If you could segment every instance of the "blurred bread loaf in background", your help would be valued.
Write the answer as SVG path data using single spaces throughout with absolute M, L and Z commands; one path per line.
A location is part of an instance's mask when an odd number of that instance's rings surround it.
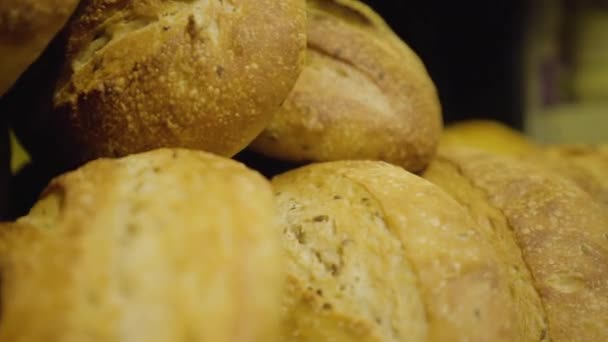
M 178 147 L 203 150 L 230 157 L 252 141 L 266 126 L 293 86 L 300 72 L 306 41 L 304 0 L 184 1 L 84 0 L 66 27 L 41 59 L 27 73 L 3 102 L 2 109 L 10 117 L 18 135 L 34 159 L 43 159 L 66 168 L 100 157 L 118 157 L 163 147 Z
M 294 89 L 270 124 L 251 146 L 253 150 L 270 157 L 293 162 L 326 161 L 356 159 L 383 160 L 404 166 L 408 170 L 419 171 L 425 167 L 434 155 L 442 125 L 440 105 L 435 87 L 423 64 L 416 54 L 394 34 L 382 18 L 361 2 L 354 0 L 312 0 L 307 2 L 308 12 L 308 45 L 305 67 Z
M 282 285 L 279 233 L 275 225 L 275 211 L 270 184 L 256 173 L 233 161 L 200 152 L 165 149 L 116 160 L 98 160 L 53 181 L 28 216 L 0 227 L 0 264 L 3 315 L 0 327 L 0 341 L 278 341 L 278 323 Z
M 0 97 L 4 94 L 30 65 L 37 59 L 54 37 L 63 27 L 78 4 L 80 0 L 3 0 L 0 4 Z

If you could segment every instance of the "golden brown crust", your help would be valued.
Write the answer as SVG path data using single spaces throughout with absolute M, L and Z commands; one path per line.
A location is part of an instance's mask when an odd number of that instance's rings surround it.
M 338 201 L 349 201 L 353 203 L 367 203 L 370 209 L 364 210 L 354 207 L 345 214 L 332 212 L 334 199 L 317 198 L 311 205 L 332 215 L 346 215 L 345 221 L 352 215 L 359 215 L 362 211 L 370 216 L 384 219 L 387 230 L 403 243 L 405 253 L 418 279 L 418 285 L 426 310 L 429 340 L 434 341 L 463 340 L 476 341 L 515 341 L 519 335 L 516 316 L 520 315 L 510 294 L 509 285 L 497 252 L 478 230 L 472 219 L 460 205 L 437 187 L 397 167 L 378 162 L 335 162 L 320 164 L 286 174 L 283 183 L 299 174 L 307 172 L 315 174 L 290 186 L 303 192 L 306 187 L 311 188 L 317 183 L 320 188 L 309 192 L 311 197 L 334 184 L 338 192 L 342 188 Z M 362 199 L 360 194 L 352 189 L 362 189 L 367 196 Z M 353 217 L 353 222 L 361 222 L 359 218 Z
M 539 296 L 533 285 L 530 272 L 524 260 L 514 234 L 502 212 L 490 204 L 484 191 L 475 187 L 470 180 L 460 173 L 458 167 L 440 155 L 429 166 L 425 171 L 423 176 L 447 192 L 464 207 L 476 222 L 477 231 L 484 239 L 489 242 L 497 253 L 499 258 L 499 271 L 507 280 L 512 296 L 511 300 L 516 314 L 513 322 L 516 335 L 515 341 L 550 341 L 546 319 L 546 315 Z
M 284 302 L 283 341 L 377 341 L 426 341 L 427 331 L 426 317 L 415 275 L 408 261 L 402 243 L 388 231 L 386 219 L 379 205 L 365 188 L 321 166 L 313 166 L 284 174 L 274 179 L 273 184 L 276 194 L 287 262 L 288 284 Z
M 522 133 L 502 123 L 489 120 L 470 120 L 450 125 L 446 127 L 442 135 L 440 144 L 441 148 L 456 148 L 460 147 L 469 148 L 473 148 L 499 155 L 518 156 L 539 152 L 542 149 L 537 144 Z
M 31 63 L 35 61 L 57 33 L 66 23 L 80 0 L 3 0 L 0 6 L 0 97 L 6 92 Z
M 410 170 L 420 170 L 428 163 L 434 154 L 441 129 L 441 111 L 435 87 L 419 58 L 405 45 L 371 9 L 359 2 L 351 0 L 308 1 L 308 49 L 306 66 L 290 96 L 265 132 L 254 143 L 252 149 L 269 156 L 291 161 L 323 161 L 349 159 L 379 159 L 403 165 Z
M 42 94 L 53 108 L 50 112 L 34 113 L 35 123 L 22 123 L 25 138 L 38 141 L 30 144 L 38 156 L 49 152 L 45 145 L 52 141 L 59 145 L 57 149 L 67 160 L 81 162 L 102 156 L 122 156 L 161 147 L 182 147 L 203 150 L 230 157 L 246 146 L 267 124 L 293 86 L 299 74 L 305 46 L 305 10 L 303 0 L 181 1 L 86 0 L 69 24 L 64 35 L 48 54 L 46 63 L 53 63 L 59 57 L 61 67 L 58 75 L 51 75 L 51 94 Z M 21 90 L 20 94 L 36 93 L 33 84 L 29 89 Z M 24 107 L 14 106 L 13 115 Z M 53 133 L 45 133 L 50 124 Z
M 555 341 L 602 341 L 608 339 L 608 255 L 608 218 L 604 210 L 592 198 L 573 183 L 536 166 L 510 159 L 467 150 L 452 150 L 442 153 L 444 158 L 461 170 L 463 176 L 470 180 L 474 186 L 485 191 L 491 204 L 502 211 L 506 216 L 534 280 L 534 284 L 541 297 L 548 319 L 550 337 Z
M 200 152 L 180 150 L 159 150 L 119 160 L 99 160 L 53 181 L 42 198 L 29 215 L 23 218 L 11 229 L 3 229 L 0 241 L 0 258 L 2 277 L 2 323 L 0 327 L 0 341 L 277 341 L 281 290 L 281 273 L 279 235 L 274 224 L 275 215 L 273 195 L 269 184 L 259 175 L 234 162 Z

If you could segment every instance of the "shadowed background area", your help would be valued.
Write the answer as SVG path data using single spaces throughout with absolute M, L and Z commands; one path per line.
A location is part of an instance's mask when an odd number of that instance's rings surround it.
M 488 118 L 498 120 L 517 128 L 523 128 L 524 97 L 522 86 L 523 43 L 526 8 L 524 0 L 511 0 L 454 2 L 437 0 L 421 1 L 365 0 L 366 3 L 381 13 L 395 31 L 421 56 L 427 67 L 439 90 L 446 123 L 475 118 Z

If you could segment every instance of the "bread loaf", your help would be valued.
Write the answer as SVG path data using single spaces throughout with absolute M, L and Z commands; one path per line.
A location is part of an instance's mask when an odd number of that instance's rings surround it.
M 601 203 L 608 208 L 608 150 L 603 150 L 603 146 L 578 145 L 559 145 L 557 146 L 550 146 L 542 150 L 541 154 L 534 154 L 527 156 L 528 160 L 542 161 L 542 164 L 551 170 L 573 181 L 586 191 L 599 203 Z
M 542 301 L 549 325 L 549 337 L 554 341 L 608 341 L 608 225 L 608 218 L 605 210 L 586 193 L 570 181 L 548 171 L 542 167 L 507 158 L 470 150 L 452 149 L 442 152 L 440 164 L 431 167 L 426 176 L 456 197 L 481 219 L 497 210 L 504 215 L 522 253 L 523 259 L 531 274 L 534 285 Z M 464 196 L 456 184 L 467 183 L 471 193 Z M 505 231 L 500 224 L 493 227 L 497 231 Z M 480 203 L 486 194 L 487 204 Z M 437 173 L 437 168 L 445 168 Z
M 415 275 L 401 243 L 386 227 L 387 223 L 379 203 L 362 187 L 338 174 L 332 174 L 330 167 L 315 166 L 282 175 L 272 180 L 277 197 L 287 264 L 287 292 L 284 300 L 283 341 L 404 341 L 426 341 L 427 331 L 425 313 Z
M 277 341 L 281 290 L 282 286 L 279 237 L 274 218 L 274 204 L 270 185 L 259 175 L 234 162 L 200 152 L 181 150 L 159 150 L 118 160 L 98 160 L 53 181 L 30 214 L 9 227 L 0 229 L 0 269 L 2 281 L 2 323 L 0 327 L 0 341 Z
M 413 51 L 400 40 L 379 16 L 361 2 L 353 0 L 312 0 L 308 2 L 308 48 L 305 68 L 294 89 L 271 123 L 252 145 L 253 150 L 274 158 L 295 162 L 308 161 L 328 161 L 348 159 L 379 159 L 405 166 L 409 170 L 421 170 L 434 155 L 441 129 L 441 111 L 435 87 L 423 64 Z
M 305 46 L 305 7 L 303 0 L 187 1 L 84 0 L 75 16 L 38 65 L 25 76 L 5 104 L 23 141 L 36 159 L 51 158 L 53 162 L 74 166 L 97 157 L 116 157 L 163 147 L 180 147 L 203 150 L 230 157 L 246 146 L 261 132 L 292 88 L 300 72 Z
M 457 147 L 474 148 L 494 154 L 512 156 L 520 156 L 542 151 L 540 146 L 522 133 L 502 123 L 490 120 L 471 120 L 460 122 L 447 126 L 442 135 L 440 145 L 444 148 L 450 148 Z
M 0 4 L 0 97 L 10 88 L 19 77 L 40 55 L 60 29 L 63 27 L 78 4 L 80 0 L 3 0 Z
M 511 265 L 503 264 L 502 253 L 458 203 L 434 185 L 397 167 L 379 162 L 336 162 L 314 165 L 279 176 L 272 181 L 277 195 L 287 257 L 288 289 L 285 305 L 284 329 L 297 340 L 308 341 L 332 340 L 337 341 L 407 341 L 425 340 L 425 329 L 429 341 L 536 341 L 544 339 L 542 317 L 535 292 L 524 284 L 514 283 L 510 270 Z M 514 293 L 523 293 L 530 298 L 515 299 L 511 292 L 514 285 Z M 416 295 L 424 306 L 422 318 Z M 395 287 L 397 276 L 407 279 Z

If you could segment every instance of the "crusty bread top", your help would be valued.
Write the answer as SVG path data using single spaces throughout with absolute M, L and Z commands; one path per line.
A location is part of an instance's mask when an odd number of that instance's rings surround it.
M 301 69 L 305 44 L 305 7 L 303 0 L 183 1 L 85 0 L 61 37 L 48 52 L 39 68 L 31 72 L 30 85 L 21 85 L 11 111 L 14 117 L 20 112 L 31 113 L 26 117 L 16 118 L 21 135 L 38 158 L 50 155 L 78 163 L 99 157 L 122 156 L 161 147 L 180 147 L 203 150 L 230 157 L 245 147 L 267 124 L 293 86 Z M 32 94 L 40 94 L 46 108 L 26 108 Z M 37 83 L 35 75 L 43 73 L 51 82 L 50 88 Z M 50 140 L 56 145 L 51 153 L 48 147 Z
M 521 250 L 518 245 L 514 233 L 502 212 L 489 203 L 485 191 L 475 187 L 471 181 L 461 173 L 458 167 L 440 155 L 429 166 L 422 175 L 447 192 L 463 206 L 475 220 L 477 231 L 484 239 L 489 242 L 497 253 L 499 258 L 498 269 L 507 280 L 512 297 L 511 303 L 516 314 L 512 322 L 516 333 L 514 341 L 527 341 L 534 342 L 550 340 L 546 316 L 540 297 L 534 286 L 531 274 L 523 258 Z
M 354 193 L 351 189 L 363 188 L 368 195 L 360 200 L 376 208 L 369 213 L 385 220 L 387 229 L 403 243 L 404 249 L 418 279 L 419 288 L 425 307 L 430 341 L 464 340 L 477 341 L 514 341 L 519 335 L 515 321 L 518 313 L 511 297 L 507 279 L 496 250 L 480 233 L 471 217 L 456 201 L 436 186 L 398 167 L 380 162 L 360 162 L 355 161 L 317 164 L 287 174 L 315 173 L 317 179 L 310 178 L 308 184 L 323 183 L 323 177 L 334 179 L 345 179 L 341 184 L 353 183 L 341 196 L 348 197 Z M 311 204 L 325 209 L 324 200 Z M 303 181 L 301 187 L 310 186 Z
M 477 187 L 487 192 L 490 203 L 501 210 L 507 218 L 532 274 L 537 290 L 541 297 L 548 318 L 550 337 L 555 341 L 608 341 L 608 259 L 608 213 L 585 192 L 570 181 L 535 165 L 508 158 L 465 149 L 451 149 L 442 152 L 442 156 L 454 165 Z
M 6 92 L 31 63 L 35 61 L 57 33 L 65 24 L 80 0 L 3 0 L 0 4 L 0 97 Z
M 313 166 L 284 174 L 272 179 L 277 198 L 285 252 L 288 283 L 284 304 L 283 331 L 283 341 L 332 341 L 337 342 L 360 341 L 374 342 L 389 341 L 426 341 L 428 330 L 425 311 L 421 298 L 417 280 L 402 244 L 387 228 L 386 218 L 379 203 L 375 201 L 366 188 L 320 166 Z
M 321 161 L 355 159 L 379 159 L 399 164 L 410 170 L 419 171 L 429 162 L 435 152 L 441 129 L 441 111 L 435 87 L 419 57 L 395 35 L 381 18 L 368 7 L 360 2 L 351 0 L 329 1 L 308 1 L 308 40 L 307 63 L 302 74 L 290 96 L 265 132 L 251 146 L 258 152 L 284 160 L 295 161 Z
M 275 220 L 274 200 L 269 183 L 260 175 L 235 162 L 200 152 L 181 150 L 159 150 L 118 160 L 98 160 L 53 181 L 39 202 L 29 215 L 19 220 L 16 226 L 1 230 L 0 251 L 3 314 L 0 329 L 0 341 L 42 341 L 277 341 L 281 286 L 280 248 Z

